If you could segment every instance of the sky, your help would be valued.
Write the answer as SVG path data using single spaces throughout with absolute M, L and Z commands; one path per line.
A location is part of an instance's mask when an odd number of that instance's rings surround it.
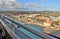
M 24 12 L 24 10 L 27 11 L 60 11 L 60 0 L 4 0 L 6 1 L 3 0 L 5 2 L 5 6 L 1 1 L 3 1 L 1 0 L 0 1 L 0 8 L 6 8 L 7 10 L 7 7 L 13 9 L 23 10 Z M 1 7 L 3 5 L 5 7 Z
M 36 11 L 60 11 L 60 0 L 18 0 L 19 2 L 22 3 L 23 5 L 26 5 L 27 4 L 28 5 L 29 4 L 29 5 L 32 5 L 30 7 L 31 10 L 36 10 Z M 34 6 L 35 3 L 35 6 Z M 33 4 L 33 5 L 32 4 Z M 29 6 L 28 6 L 29 7 Z M 31 7 L 32 6 L 32 7 Z

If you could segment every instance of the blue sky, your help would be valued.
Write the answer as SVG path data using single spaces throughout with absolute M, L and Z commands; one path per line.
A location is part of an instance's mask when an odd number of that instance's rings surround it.
M 12 0 L 7 0 L 3 1 L 5 0 L 0 0 L 0 10 L 3 9 L 1 10 L 8 9 L 12 9 L 16 10 L 19 9 L 17 10 L 21 9 L 19 10 L 32 11 L 60 11 L 60 0 L 16 0 L 18 1 Z M 19 2 L 19 3 L 18 4 L 18 2 Z M 5 3 L 5 4 L 4 5 L 4 3 Z M 13 6 L 13 4 L 14 4 L 14 5 Z
M 35 11 L 45 11 L 43 10 L 47 11 L 45 10 L 52 11 L 60 11 L 60 0 L 16 0 L 19 2 L 23 5 L 25 6 L 26 4 L 30 4 L 31 6 L 27 6 L 30 10 Z M 35 6 L 35 4 L 39 7 L 36 7 L 32 6 L 33 3 Z

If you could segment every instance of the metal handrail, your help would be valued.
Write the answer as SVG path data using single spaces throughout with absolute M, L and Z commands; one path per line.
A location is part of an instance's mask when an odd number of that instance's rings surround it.
M 7 36 L 9 35 L 10 38 L 8 38 L 9 39 L 12 38 L 11 39 L 21 39 L 8 27 L 7 26 L 1 19 L 1 22 L 3 26 L 1 26 L 5 33 L 6 35 L 7 33 L 6 37 Z M 5 31 L 6 31 L 7 32 L 5 32 Z
M 16 25 L 20 25 L 18 26 L 22 27 L 27 30 L 37 35 L 38 36 L 43 38 L 44 39 L 56 39 L 56 38 L 48 35 L 42 32 L 39 32 L 28 27 L 26 26 L 28 25 L 23 25 L 19 23 L 15 20 L 5 16 L 1 16 L 5 18 L 3 19 L 6 19 L 16 24 Z
M 16 25 L 13 24 L 15 23 L 11 23 L 12 26 L 10 26 L 9 26 L 10 22 L 9 24 L 4 18 L 4 20 L 1 20 L 7 25 L 7 28 L 8 26 L 17 36 L 21 38 L 21 37 L 16 34 L 16 33 L 20 32 L 24 34 L 24 35 L 30 39 L 32 39 L 34 38 L 26 34 L 20 30 L 18 29 Z M 12 28 L 13 26 L 14 28 L 14 30 L 12 30 Z M 17 29 L 18 32 L 16 32 Z M 7 22 L 8 24 L 6 24 Z M 4 22 L 4 21 L 5 21 L 6 22 Z M 10 27 L 11 27 L 11 28 L 10 28 Z

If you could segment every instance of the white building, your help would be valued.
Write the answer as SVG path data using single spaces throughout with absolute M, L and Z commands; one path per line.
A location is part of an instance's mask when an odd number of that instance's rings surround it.
M 44 27 L 48 27 L 51 26 L 51 22 L 44 22 Z

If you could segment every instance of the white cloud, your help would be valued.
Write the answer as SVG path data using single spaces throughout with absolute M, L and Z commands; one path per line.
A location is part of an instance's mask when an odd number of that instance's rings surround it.
M 5 0 L 5 2 L 16 2 L 16 0 Z
M 0 8 L 2 4 L 2 8 L 4 6 L 8 8 L 22 8 L 22 5 L 15 0 L 0 0 Z M 4 5 L 3 3 L 4 1 Z
M 30 9 L 28 8 L 23 6 L 26 6 L 20 3 L 15 0 L 0 0 L 0 9 L 16 9 L 20 10 L 18 9 L 25 10 Z M 4 2 L 4 3 L 3 4 L 3 2 Z
M 16 0 L 12 0 L 10 1 L 14 1 Z
M 42 2 L 45 2 L 47 0 L 42 0 Z
M 31 6 L 31 4 L 30 3 L 26 3 L 25 6 Z
M 37 3 L 33 3 L 32 6 L 35 7 L 39 7 L 39 4 Z
M 37 3 L 26 3 L 25 6 L 30 7 L 38 7 L 41 6 Z
M 2 2 L 2 0 L 0 0 L 0 5 L 4 4 Z

